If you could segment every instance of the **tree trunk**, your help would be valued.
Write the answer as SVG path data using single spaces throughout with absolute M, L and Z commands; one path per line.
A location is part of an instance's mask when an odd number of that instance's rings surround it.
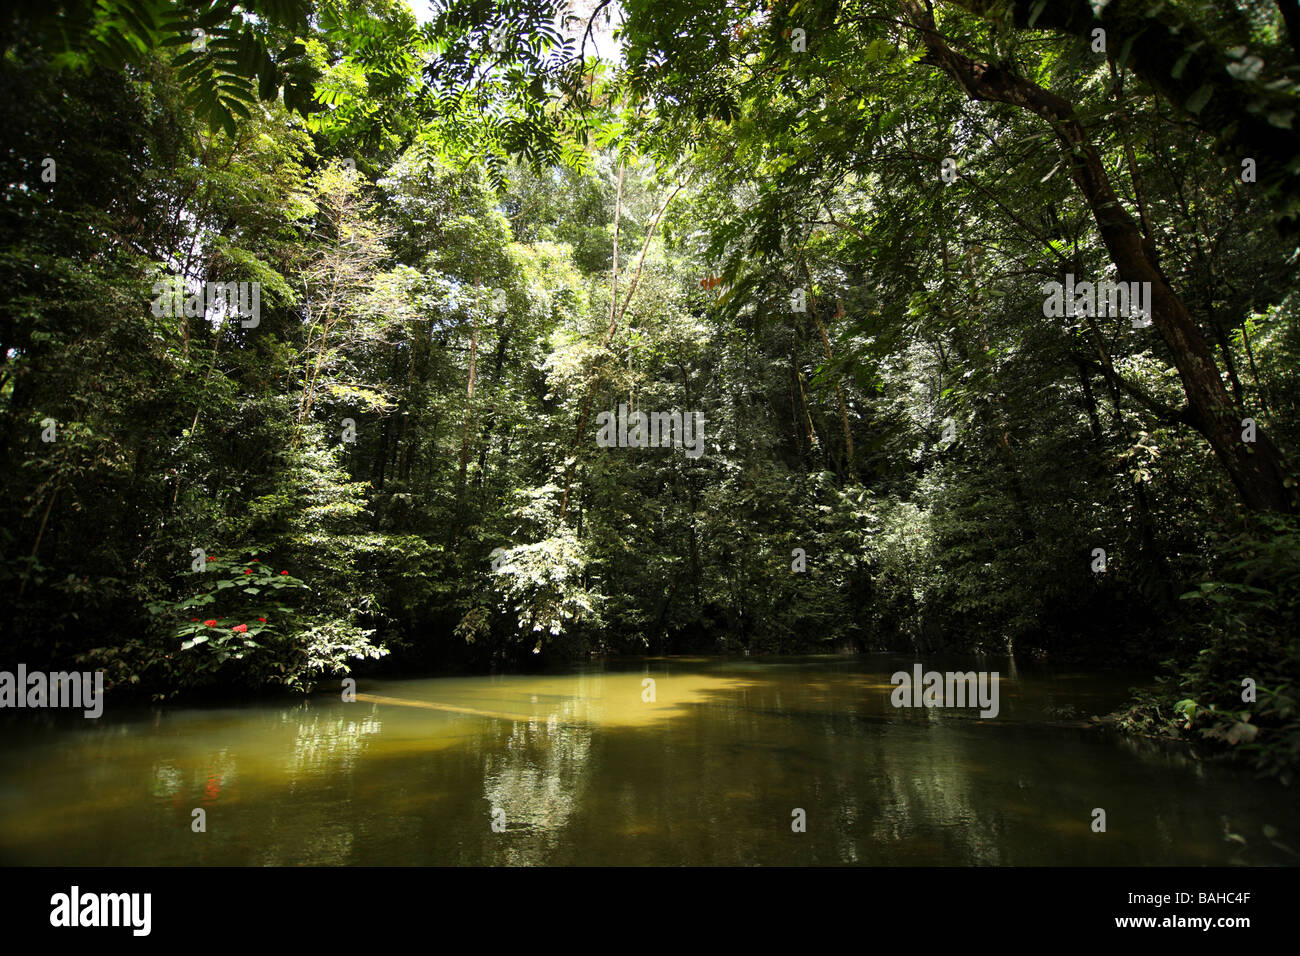
M 1053 30 L 1089 42 L 1094 29 L 1104 28 L 1108 50 L 1126 51 L 1123 64 L 1217 139 L 1214 146 L 1225 165 L 1239 173 L 1242 158 L 1257 159 L 1258 189 L 1276 193 L 1284 227 L 1295 228 L 1300 211 L 1300 179 L 1289 170 L 1300 148 L 1300 129 L 1283 129 L 1269 122 L 1267 117 L 1295 110 L 1298 100 L 1288 88 L 1270 88 L 1269 80 L 1278 79 L 1284 63 L 1268 64 L 1269 71 L 1252 81 L 1242 81 L 1227 70 L 1239 62 L 1229 52 L 1233 41 L 1217 42 L 1180 9 L 1181 4 L 1153 3 L 1149 0 L 1110 0 L 1103 4 L 1090 0 L 952 0 L 956 4 L 989 21 L 1008 19 L 1019 29 Z M 1231 4 L 1219 2 L 1216 11 L 1228 23 L 1229 31 L 1243 37 L 1248 27 Z M 1278 0 L 1280 9 L 1296 8 L 1296 0 Z M 1289 30 L 1294 30 L 1300 16 L 1285 17 Z M 913 0 L 903 4 L 909 12 L 921 6 Z M 1288 36 L 1300 55 L 1295 32 Z
M 854 447 L 847 406 L 841 385 L 837 381 L 836 390 L 844 440 L 844 468 L 846 476 L 853 482 L 858 482 L 853 462 L 854 458 Z M 822 342 L 828 364 L 833 362 L 834 358 L 827 331 L 816 306 L 816 298 L 812 293 L 812 279 L 805 260 L 802 267 L 809 286 L 808 303 Z M 842 315 L 842 305 L 838 304 L 837 315 Z
M 1285 471 L 1278 448 L 1260 429 L 1254 447 L 1240 440 L 1241 424 L 1208 345 L 1179 297 L 1166 282 L 1150 258 L 1141 233 L 1110 185 L 1103 163 L 1068 101 L 1019 76 L 986 63 L 977 62 L 951 49 L 936 29 L 932 17 L 914 0 L 904 2 L 928 51 L 925 61 L 936 65 L 955 78 L 970 99 L 1007 103 L 1035 113 L 1051 125 L 1071 161 L 1071 174 L 1093 214 L 1120 281 L 1151 283 L 1151 320 L 1167 344 L 1188 401 L 1188 420 L 1208 441 L 1249 509 L 1265 511 L 1290 511 L 1295 506 L 1284 485 Z

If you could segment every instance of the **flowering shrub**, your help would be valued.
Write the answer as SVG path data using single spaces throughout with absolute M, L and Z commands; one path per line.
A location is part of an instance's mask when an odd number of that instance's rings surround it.
M 316 595 L 310 612 L 302 610 L 292 598 L 308 586 L 285 569 L 276 571 L 256 558 L 238 560 L 209 555 L 203 573 L 186 577 L 186 582 L 199 585 L 197 593 L 173 602 L 153 602 L 148 609 L 161 619 L 175 646 L 177 668 L 167 667 L 180 685 L 209 683 L 219 672 L 223 681 L 239 679 L 257 687 L 273 682 L 299 690 L 309 690 L 313 680 L 326 673 L 348 674 L 349 660 L 382 657 L 388 650 L 370 643 L 374 631 L 322 612 Z
M 201 590 L 177 602 L 156 602 L 149 605 L 150 612 L 176 621 L 170 632 L 180 651 L 197 655 L 191 663 L 196 677 L 209 676 L 231 661 L 237 661 L 270 649 L 255 671 L 272 666 L 272 659 L 282 659 L 282 652 L 292 644 L 294 635 L 299 629 L 298 612 L 285 601 L 291 591 L 305 589 L 305 583 L 285 572 L 274 574 L 257 559 L 235 560 L 209 555 L 203 573 L 192 577 Z M 191 613 L 200 609 L 216 615 L 200 619 Z

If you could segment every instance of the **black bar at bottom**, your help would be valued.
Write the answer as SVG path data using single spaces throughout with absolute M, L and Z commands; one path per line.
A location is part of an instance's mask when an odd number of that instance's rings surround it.
M 749 939 L 771 946 L 776 932 L 812 941 L 848 934 L 863 943 L 945 941 L 1001 945 L 1015 937 L 1038 942 L 1081 939 L 1203 940 L 1214 945 L 1231 945 L 1296 927 L 1300 870 L 1224 868 L 808 868 L 804 869 L 570 868 L 558 869 L 442 868 L 8 868 L 0 871 L 0 929 L 9 943 L 40 937 L 86 942 L 116 939 L 129 946 L 149 940 L 201 943 L 249 940 L 333 946 L 352 944 L 380 950 L 403 939 L 497 945 L 511 938 L 562 945 L 570 933 L 585 941 L 581 945 L 697 944 L 710 937 L 732 945 Z M 74 886 L 78 921 L 119 922 L 118 926 L 51 925 L 72 922 Z M 144 898 L 115 895 L 148 893 L 148 934 L 144 936 Z

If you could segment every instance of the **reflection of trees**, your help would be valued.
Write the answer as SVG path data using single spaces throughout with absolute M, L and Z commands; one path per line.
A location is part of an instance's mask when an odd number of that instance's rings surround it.
M 977 775 L 980 748 L 964 727 L 948 725 L 937 714 L 923 729 L 924 740 L 917 739 L 917 728 L 889 727 L 878 739 L 873 753 L 876 814 L 866 827 L 870 846 L 887 848 L 890 863 L 914 863 L 932 865 L 999 865 L 1003 863 L 1002 807 L 981 806 Z
M 520 829 L 538 831 L 547 845 L 553 844 L 577 809 L 588 780 L 587 766 L 592 744 L 592 732 L 587 726 L 565 724 L 560 714 L 512 724 L 500 746 L 485 756 L 483 784 L 484 796 L 490 808 L 505 810 L 507 833 Z M 501 862 L 520 863 L 537 862 L 536 849 L 522 846 L 507 846 L 507 858 Z
M 74 865 L 129 863 L 276 865 L 394 864 L 996 865 L 1193 863 L 1292 864 L 1296 861 L 1261 832 L 1262 823 L 1285 831 L 1287 804 L 1271 791 L 1248 789 L 1228 775 L 1128 737 L 1117 747 L 1092 734 L 932 710 L 896 710 L 887 702 L 891 686 L 879 675 L 776 668 L 765 681 L 657 673 L 659 701 L 643 703 L 640 673 L 436 684 L 431 690 L 403 684 L 403 697 L 521 713 L 513 719 L 356 704 L 205 717 L 166 739 L 152 734 L 95 737 L 69 756 L 77 785 L 54 765 L 24 781 L 23 797 L 0 791 L 0 848 L 16 860 Z M 1040 686 L 1022 698 L 1022 712 L 1040 713 L 1050 692 L 1069 703 L 1069 690 Z M 1105 807 L 1112 831 L 1103 838 L 1088 830 L 1092 806 Z M 208 807 L 208 833 L 191 832 L 191 809 Z M 807 811 L 807 833 L 790 832 L 792 808 Z M 507 832 L 492 833 L 490 810 L 505 810 Z
M 373 712 L 363 717 L 347 717 L 332 713 L 316 714 L 299 722 L 290 763 L 290 777 L 295 778 L 304 773 L 317 773 L 326 768 L 348 772 L 353 771 L 357 758 L 365 751 L 366 737 L 380 733 L 383 721 Z
M 217 801 L 224 790 L 234 783 L 237 777 L 236 759 L 228 749 L 224 748 L 194 762 L 188 772 L 169 760 L 152 764 L 149 791 L 152 796 L 176 798 L 184 794 L 192 795 L 205 806 Z
M 150 792 L 153 797 L 167 797 L 181 792 L 184 787 L 184 776 L 181 769 L 170 763 L 162 763 L 153 765 Z
M 717 695 L 681 726 L 680 736 L 670 724 L 652 739 L 643 734 L 611 735 L 601 742 L 601 766 L 608 771 L 617 759 L 611 748 L 635 749 L 638 757 L 622 761 L 646 786 L 625 786 L 615 801 L 605 794 L 601 816 L 637 835 L 638 862 L 723 865 L 858 864 L 995 865 L 1018 861 L 1007 859 L 1006 781 L 989 781 L 999 771 L 996 751 L 1016 741 L 992 736 L 1000 731 L 931 711 L 897 718 L 870 695 L 886 699 L 880 687 L 864 693 L 857 677 L 840 682 L 793 679 Z M 791 809 L 803 807 L 809 816 L 807 834 L 790 836 Z M 1011 809 L 1013 815 L 1036 812 L 1032 804 Z
M 599 849 L 589 837 L 576 839 L 561 833 L 576 817 L 592 811 L 591 799 L 617 799 L 621 808 L 613 815 L 631 832 L 652 832 L 665 817 L 660 806 L 639 805 L 654 800 L 667 781 L 688 779 L 665 777 L 631 795 L 593 785 L 593 742 L 618 740 L 619 756 L 637 763 L 672 758 L 676 734 L 693 734 L 695 704 L 711 699 L 726 699 L 750 685 L 750 679 L 695 673 L 652 672 L 657 682 L 655 701 L 644 699 L 642 679 L 651 672 L 618 672 L 588 671 L 570 677 L 529 681 L 539 693 L 526 694 L 529 705 L 547 708 L 547 714 L 499 726 L 495 743 L 484 755 L 483 790 L 488 809 L 499 808 L 506 812 L 506 834 L 498 834 L 484 849 L 498 863 L 561 862 L 588 863 Z M 626 749 L 630 740 L 645 741 L 643 734 L 625 735 L 633 727 L 653 733 L 656 744 L 635 743 L 633 753 Z M 602 816 L 602 828 L 613 825 Z M 503 706 L 519 707 L 519 699 Z
M 262 845 L 256 863 L 260 865 L 342 865 L 351 861 L 356 841 L 354 828 L 362 822 L 356 818 L 350 795 L 359 759 L 363 757 L 372 737 L 379 734 L 383 725 L 375 710 L 363 716 L 351 716 L 356 711 L 348 711 L 346 716 L 336 710 L 322 713 L 304 713 L 298 720 L 293 748 L 286 767 L 293 799 L 269 803 L 268 833 L 289 836 L 285 841 L 271 840 Z M 315 793 L 300 785 L 309 782 L 331 784 L 346 780 L 347 795 L 341 801 L 331 785 L 322 793 Z M 279 825 L 282 816 L 286 825 Z

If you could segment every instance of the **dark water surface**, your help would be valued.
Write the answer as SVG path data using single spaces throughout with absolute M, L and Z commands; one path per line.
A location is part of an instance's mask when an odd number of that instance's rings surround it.
M 11 711 L 0 712 L 0 863 L 60 865 L 781 864 L 968 865 L 1296 863 L 1296 795 L 1242 771 L 1202 764 L 1191 755 L 1068 725 L 1118 707 L 1141 675 L 1015 668 L 1005 659 L 928 661 L 927 668 L 1000 670 L 1000 714 L 977 720 L 976 711 L 894 709 L 889 675 L 912 667 L 913 658 L 873 655 L 773 660 L 673 658 L 603 663 L 562 674 L 360 682 L 355 704 L 333 696 L 228 708 L 107 710 L 99 720 Z M 207 810 L 207 833 L 190 830 L 194 808 Z M 1106 833 L 1092 832 L 1093 808 L 1106 810 Z M 806 811 L 806 833 L 791 832 L 794 809 Z M 655 702 L 643 702 L 644 678 L 655 679 Z M 504 810 L 504 832 L 493 832 L 493 809 Z

